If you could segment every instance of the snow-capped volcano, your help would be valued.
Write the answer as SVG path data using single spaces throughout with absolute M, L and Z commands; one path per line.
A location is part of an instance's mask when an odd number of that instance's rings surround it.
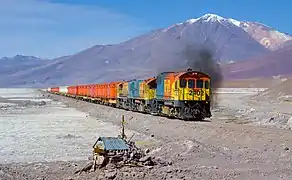
M 227 19 L 215 14 L 209 14 L 211 13 L 207 14 L 206 14 L 199 18 L 195 19 L 190 19 L 185 22 L 187 22 L 191 24 L 195 22 L 201 21 L 202 22 L 214 22 L 227 23 L 231 23 L 239 27 L 240 27 L 241 22 L 234 19 L 230 18 Z
M 201 17 L 196 19 L 190 19 L 184 22 L 187 23 L 192 24 L 198 22 L 216 23 L 220 23 L 224 25 L 230 26 L 234 25 L 241 28 L 246 32 L 254 39 L 267 48 L 274 51 L 282 47 L 286 41 L 292 40 L 292 36 L 285 33 L 280 32 L 268 26 L 258 22 L 240 21 L 230 18 L 225 18 L 215 14 L 206 14 Z

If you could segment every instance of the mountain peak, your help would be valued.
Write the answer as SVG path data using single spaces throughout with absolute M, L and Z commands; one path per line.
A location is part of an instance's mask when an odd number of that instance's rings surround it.
M 195 19 L 193 18 L 186 21 L 187 22 L 191 24 L 199 20 L 208 21 L 215 21 L 224 19 L 224 18 L 220 16 L 215 14 L 208 13 L 200 17 Z
M 220 16 L 215 14 L 208 13 L 204 15 L 199 18 L 207 21 L 211 21 L 224 20 L 224 18 Z
M 198 21 L 209 22 L 228 22 L 239 27 L 240 27 L 241 22 L 237 20 L 230 18 L 225 18 L 221 16 L 215 14 L 209 13 L 207 13 L 200 17 L 195 19 L 190 19 L 186 21 L 187 23 L 192 24 Z

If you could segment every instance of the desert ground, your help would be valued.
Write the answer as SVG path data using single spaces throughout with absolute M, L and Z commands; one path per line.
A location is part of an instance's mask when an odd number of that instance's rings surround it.
M 213 117 L 202 122 L 185 121 L 132 112 L 77 100 L 57 95 L 52 95 L 36 89 L 0 89 L 0 179 L 120 179 L 238 179 L 242 180 L 251 179 L 292 179 L 292 117 L 291 80 L 280 83 L 281 88 L 220 88 L 216 93 L 216 103 L 212 109 Z M 88 163 L 88 157 L 92 155 L 92 146 L 98 136 L 117 136 L 120 132 L 121 115 L 126 117 L 126 133 L 128 137 L 134 135 L 133 139 L 141 149 L 150 149 L 150 156 L 168 163 L 150 168 L 142 167 L 123 167 L 119 169 L 104 169 L 93 172 L 85 172 L 79 175 L 73 173 Z

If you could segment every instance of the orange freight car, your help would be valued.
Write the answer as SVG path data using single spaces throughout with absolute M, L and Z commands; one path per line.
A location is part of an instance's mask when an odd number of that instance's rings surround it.
M 86 97 L 87 93 L 87 85 L 82 85 L 82 96 L 85 97 Z
M 88 92 L 87 96 L 91 98 L 95 98 L 96 96 L 96 92 L 95 94 L 96 88 L 96 84 L 90 84 L 88 87 L 88 91 L 86 92 Z
M 77 88 L 77 96 L 81 96 L 82 92 L 82 88 L 81 85 L 78 85 Z
M 117 87 L 119 83 L 120 85 L 120 82 L 111 82 L 113 83 L 109 83 L 107 86 L 107 97 L 106 97 L 108 100 L 110 104 L 116 104 L 117 92 Z
M 107 85 L 109 84 L 105 83 L 103 84 L 101 84 L 100 87 L 100 91 L 101 91 L 100 95 L 101 99 L 105 100 L 107 96 Z
M 93 90 L 93 96 L 96 100 L 98 97 L 98 84 L 95 84 L 92 86 Z
M 100 101 L 101 95 L 101 86 L 102 85 L 98 84 L 96 86 L 96 99 L 97 97 Z
M 83 96 L 88 97 L 90 97 L 90 87 L 92 86 L 88 85 L 85 85 L 85 95 Z
M 83 85 L 78 85 L 77 88 L 77 96 L 83 96 L 83 88 L 84 90 Z
M 59 93 L 60 89 L 59 87 L 52 87 L 51 90 L 51 92 L 55 93 Z
M 72 96 L 77 96 L 78 92 L 76 91 L 78 90 L 77 86 L 69 86 L 68 89 L 68 94 Z

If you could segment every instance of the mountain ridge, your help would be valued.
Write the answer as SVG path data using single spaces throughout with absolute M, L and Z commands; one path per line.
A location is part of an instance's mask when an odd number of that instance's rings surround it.
M 233 64 L 230 64 L 223 66 L 222 71 L 223 69 L 225 79 L 228 80 L 239 79 L 262 78 L 271 78 L 279 76 L 290 77 L 292 76 L 292 69 L 291 71 L 292 63 L 292 45 L 291 45 L 279 49 L 268 54 L 264 55 L 260 57 L 249 59 L 245 61 L 237 62 Z
M 189 60 L 185 60 L 184 53 L 184 49 L 186 45 L 204 46 L 214 53 L 214 58 L 223 63 L 235 62 L 261 56 L 273 52 L 263 45 L 240 26 L 241 22 L 231 18 L 227 19 L 217 15 L 211 14 L 207 14 L 199 18 L 186 20 L 182 23 L 177 23 L 165 28 L 160 28 L 118 44 L 104 45 L 96 45 L 75 54 L 54 59 L 48 63 L 32 69 L 27 69 L 16 72 L 5 79 L 5 82 L 0 83 L 1 86 L 9 86 L 9 82 L 14 82 L 14 86 L 20 86 L 25 84 L 27 86 L 42 86 L 102 82 L 135 78 L 141 78 L 154 75 L 162 71 L 168 70 L 172 68 L 186 68 Z

